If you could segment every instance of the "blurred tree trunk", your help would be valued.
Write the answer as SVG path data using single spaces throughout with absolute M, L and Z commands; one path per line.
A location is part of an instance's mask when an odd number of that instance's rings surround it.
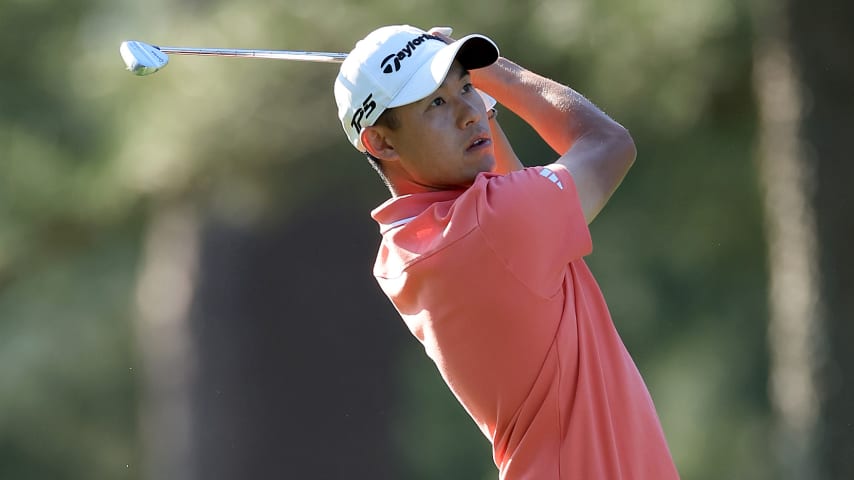
M 191 418 L 190 389 L 195 361 L 188 323 L 188 315 L 196 287 L 198 254 L 198 216 L 194 208 L 181 201 L 158 207 L 149 223 L 144 244 L 143 264 L 137 284 L 135 335 L 142 368 L 142 392 L 139 421 L 143 454 L 142 479 L 193 479 L 195 468 L 191 461 Z
M 854 351 L 849 344 L 854 337 L 854 230 L 854 164 L 850 141 L 854 132 L 854 64 L 850 60 L 854 45 L 854 4 L 848 2 L 791 0 L 761 3 L 756 12 L 757 31 L 755 80 L 761 118 L 760 141 L 760 170 L 765 194 L 766 232 L 769 241 L 770 299 L 771 396 L 777 418 L 776 447 L 780 465 L 779 478 L 840 480 L 854 477 Z
M 147 419 L 158 418 L 146 440 L 150 460 L 146 478 L 157 479 L 381 479 L 397 477 L 390 422 L 394 401 L 397 347 L 409 337 L 370 275 L 378 239 L 375 224 L 359 206 L 342 206 L 313 204 L 297 217 L 273 226 L 231 225 L 213 220 L 199 223 L 199 229 L 180 228 L 197 222 L 172 222 L 173 242 L 150 242 L 146 272 L 162 271 L 160 276 L 149 273 L 140 290 L 149 294 L 140 296 L 141 325 L 149 325 L 148 334 L 142 337 L 150 368 L 147 392 L 162 392 L 171 384 L 173 395 L 149 395 Z M 153 308 L 165 301 L 181 304 L 172 308 Z M 164 346 L 182 344 L 171 352 Z M 150 325 L 173 325 L 158 330 Z

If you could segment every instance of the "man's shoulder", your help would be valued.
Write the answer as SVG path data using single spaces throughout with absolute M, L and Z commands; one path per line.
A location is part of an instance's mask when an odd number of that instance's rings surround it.
M 535 221 L 539 218 L 551 222 L 556 211 L 553 207 L 561 205 L 571 208 L 578 203 L 572 178 L 566 168 L 561 165 L 551 165 L 531 167 L 501 175 L 491 174 L 480 174 L 473 185 L 459 201 L 468 201 L 472 207 L 477 209 L 479 222 L 511 222 L 514 217 L 521 217 L 526 221 Z
M 530 167 L 501 175 L 485 173 L 479 175 L 469 191 L 494 195 L 511 195 L 523 197 L 517 200 L 542 198 L 546 200 L 550 198 L 555 199 L 574 191 L 574 184 L 568 170 L 564 166 L 557 164 Z

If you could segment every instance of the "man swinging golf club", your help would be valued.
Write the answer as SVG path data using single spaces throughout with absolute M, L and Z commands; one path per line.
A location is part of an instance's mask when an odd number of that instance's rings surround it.
M 372 212 L 383 237 L 374 269 L 374 276 L 461 403 L 491 443 L 501 480 L 646 480 L 666 480 L 679 478 L 648 390 L 613 325 L 604 298 L 583 258 L 593 250 L 588 226 L 608 201 L 635 159 L 635 147 L 629 132 L 572 89 L 533 73 L 502 57 L 492 40 L 476 34 L 455 41 L 437 32 L 428 32 L 409 26 L 389 26 L 376 30 L 360 41 L 342 64 L 334 88 L 340 120 L 350 142 L 368 157 L 391 192 L 391 198 Z M 528 123 L 557 153 L 556 159 L 531 159 L 546 166 L 524 168 L 499 127 L 495 112 L 486 105 L 478 91 L 484 91 Z

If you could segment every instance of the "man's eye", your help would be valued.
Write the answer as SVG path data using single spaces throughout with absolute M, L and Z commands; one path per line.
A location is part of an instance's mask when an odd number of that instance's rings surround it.
M 468 83 L 464 85 L 463 90 L 466 93 L 468 93 L 474 90 L 474 88 L 472 84 L 470 83 Z
M 438 97 L 431 102 L 431 106 L 439 106 L 445 103 L 444 99 L 440 97 Z

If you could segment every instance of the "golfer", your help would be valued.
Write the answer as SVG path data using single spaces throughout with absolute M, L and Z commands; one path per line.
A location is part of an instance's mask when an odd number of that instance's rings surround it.
M 334 89 L 340 119 L 350 142 L 372 162 L 391 192 L 391 198 L 371 212 L 383 235 L 373 275 L 436 366 L 446 383 L 489 441 L 501 480 L 668 480 L 678 478 L 654 405 L 642 378 L 617 333 L 602 294 L 583 258 L 593 250 L 588 226 L 615 191 L 635 159 L 635 146 L 629 132 L 572 89 L 536 74 L 504 58 L 490 39 L 473 34 L 456 41 L 438 33 L 402 25 L 379 28 L 357 43 L 341 67 Z M 532 159 L 543 166 L 523 168 L 499 126 L 489 96 L 523 119 L 557 152 L 556 159 Z

